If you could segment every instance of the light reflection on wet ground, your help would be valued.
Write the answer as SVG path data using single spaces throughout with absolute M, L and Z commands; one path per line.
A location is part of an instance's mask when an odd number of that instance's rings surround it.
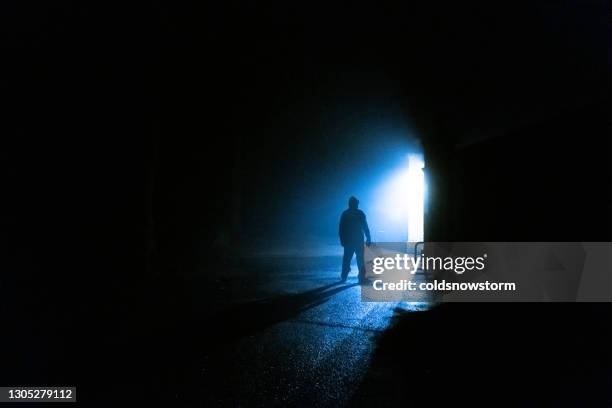
M 231 289 L 226 289 L 219 328 L 233 333 L 222 341 L 222 345 L 204 351 L 200 381 L 208 384 L 209 393 L 202 402 L 212 403 L 224 401 L 232 405 L 301 404 L 332 405 L 346 403 L 359 385 L 368 368 L 377 338 L 391 323 L 394 316 L 404 313 L 427 310 L 428 303 L 398 302 L 363 302 L 354 267 L 346 283 L 339 282 L 341 257 L 337 256 L 320 257 L 260 257 L 245 260 L 224 283 Z M 251 285 L 240 291 L 242 278 Z M 223 309 L 232 311 L 225 315 Z

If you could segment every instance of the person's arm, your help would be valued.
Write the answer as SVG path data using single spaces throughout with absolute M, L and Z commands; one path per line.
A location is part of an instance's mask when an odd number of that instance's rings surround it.
M 366 237 L 366 245 L 370 246 L 369 245 L 371 244 L 371 239 L 369 227 L 366 218 L 365 213 L 363 213 L 362 224 L 362 229 Z
M 343 213 L 340 219 L 339 226 L 339 231 L 338 233 L 341 245 L 344 246 L 345 246 L 344 237 L 345 233 L 345 220 L 344 213 Z

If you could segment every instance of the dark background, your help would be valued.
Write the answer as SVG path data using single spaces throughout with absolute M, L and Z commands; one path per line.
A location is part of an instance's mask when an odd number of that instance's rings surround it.
M 182 276 L 203 262 L 218 262 L 248 241 L 331 232 L 308 214 L 327 195 L 345 196 L 327 184 L 350 186 L 350 175 L 366 162 L 379 133 L 360 130 L 402 124 L 408 145 L 424 149 L 430 194 L 426 223 L 426 240 L 573 241 L 609 240 L 609 160 L 610 12 L 604 0 L 560 2 L 379 2 L 366 4 L 315 2 L 268 4 L 249 2 L 120 4 L 7 2 L 2 5 L 2 154 L 2 252 L 0 285 L 4 323 L 2 384 L 91 384 L 103 377 L 118 385 L 141 370 L 157 373 L 142 380 L 151 389 L 171 381 L 150 354 L 162 349 L 158 327 L 183 315 Z M 83 387 L 94 398 L 104 398 L 105 391 Z

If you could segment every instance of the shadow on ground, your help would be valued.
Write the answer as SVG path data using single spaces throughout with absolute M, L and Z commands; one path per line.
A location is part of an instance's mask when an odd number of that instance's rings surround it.
M 359 284 L 342 284 L 341 281 L 296 294 L 280 295 L 260 300 L 240 304 L 215 316 L 209 324 L 222 329 L 212 337 L 206 340 L 210 347 L 216 344 L 226 344 L 248 335 L 258 332 L 272 325 L 295 317 L 307 310 L 327 302 L 332 296 Z
M 168 401 L 180 405 L 195 404 L 199 406 L 217 402 L 222 405 L 232 405 L 236 394 L 257 391 L 255 384 L 258 380 L 252 378 L 248 384 L 242 384 L 235 379 L 235 370 L 240 370 L 240 364 L 252 364 L 256 356 L 245 355 L 241 345 L 241 340 L 253 337 L 278 323 L 292 319 L 305 311 L 325 303 L 333 296 L 358 285 L 357 283 L 347 284 L 338 281 L 296 294 L 286 294 L 273 296 L 259 300 L 237 304 L 206 318 L 191 320 L 184 328 L 185 332 L 176 334 L 173 339 L 183 339 L 184 343 L 173 346 L 175 354 L 169 357 L 170 375 L 169 382 L 174 385 L 175 399 L 173 395 L 168 395 Z M 210 389 L 210 393 L 202 394 L 201 389 Z M 275 390 L 269 389 L 261 392 L 270 393 Z M 270 387 L 265 381 L 263 387 Z M 261 377 L 268 375 L 261 372 Z

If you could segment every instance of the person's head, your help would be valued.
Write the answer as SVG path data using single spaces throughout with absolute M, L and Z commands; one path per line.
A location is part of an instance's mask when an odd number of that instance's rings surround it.
M 356 197 L 352 196 L 349 199 L 348 204 L 349 208 L 353 209 L 357 209 L 358 207 L 359 201 Z

